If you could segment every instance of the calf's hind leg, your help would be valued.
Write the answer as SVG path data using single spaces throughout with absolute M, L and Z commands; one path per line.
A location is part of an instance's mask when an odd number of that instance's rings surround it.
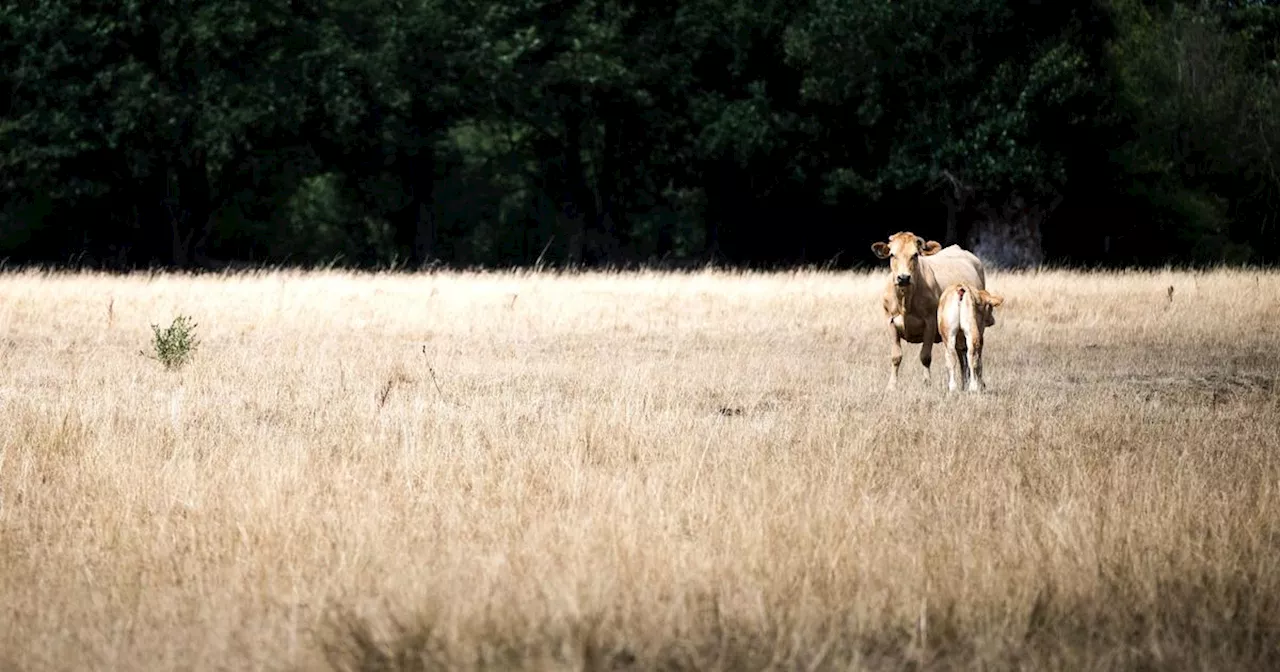
M 954 392 L 957 388 L 957 377 L 961 379 L 960 386 L 963 390 L 963 377 L 964 373 L 962 355 L 958 347 L 959 338 L 954 334 L 944 334 L 944 350 L 946 362 L 948 391 Z
M 969 360 L 970 368 L 970 377 L 967 388 L 970 392 L 981 392 L 985 390 L 985 384 L 982 377 L 982 338 L 981 334 L 969 334 L 968 339 Z

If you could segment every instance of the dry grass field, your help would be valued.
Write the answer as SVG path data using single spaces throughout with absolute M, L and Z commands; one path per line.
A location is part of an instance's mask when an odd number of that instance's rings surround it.
M 216 276 L 6 273 L 0 276 L 0 670 L 70 670 L 781 669 L 1278 669 L 1280 656 L 1280 273 L 1223 270 L 1203 273 L 991 273 L 988 286 L 1007 298 L 986 338 L 987 395 L 946 394 L 942 353 L 936 349 L 932 383 L 922 384 L 916 346 L 908 346 L 899 391 L 886 395 L 888 345 L 876 310 L 882 274 L 371 274 L 278 272 Z M 150 348 L 151 328 L 190 314 L 202 343 L 191 364 L 173 373 L 138 352 Z

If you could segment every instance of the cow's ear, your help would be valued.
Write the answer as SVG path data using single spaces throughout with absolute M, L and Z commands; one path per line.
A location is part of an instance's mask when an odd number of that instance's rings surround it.
M 888 244 L 884 242 L 876 242 L 871 247 L 874 254 L 881 259 L 887 259 L 890 255 L 890 248 Z
M 1001 306 L 1004 300 L 1002 296 L 993 294 L 983 290 L 979 290 L 979 297 L 986 303 L 993 307 Z
M 943 247 L 936 241 L 929 241 L 920 247 L 920 253 L 926 256 L 933 255 L 939 252 Z

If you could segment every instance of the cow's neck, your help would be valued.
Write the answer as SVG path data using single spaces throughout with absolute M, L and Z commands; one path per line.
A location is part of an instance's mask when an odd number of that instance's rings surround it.
M 893 293 L 896 305 L 893 314 L 898 317 L 910 313 L 914 290 L 913 286 L 901 286 L 895 285 Z

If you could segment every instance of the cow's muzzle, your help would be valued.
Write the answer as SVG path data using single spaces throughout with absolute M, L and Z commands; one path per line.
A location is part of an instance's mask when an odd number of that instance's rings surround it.
M 909 286 L 911 283 L 911 276 L 908 274 L 900 274 L 895 277 L 895 284 L 898 286 Z

